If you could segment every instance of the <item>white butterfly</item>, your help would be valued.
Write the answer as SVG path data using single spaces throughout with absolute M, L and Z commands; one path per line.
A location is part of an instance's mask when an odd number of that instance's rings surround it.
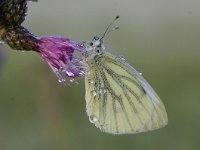
M 117 16 L 115 20 L 108 27 L 102 38 L 96 36 L 90 41 L 84 44 L 86 51 L 84 57 L 84 61 L 86 65 L 85 87 L 86 93 L 85 97 L 86 101 L 86 110 L 90 120 L 97 127 L 104 132 L 115 134 L 128 134 L 133 133 L 144 132 L 157 129 L 162 127 L 166 125 L 168 121 L 167 114 L 163 103 L 155 92 L 152 88 L 142 76 L 121 57 L 116 56 L 106 51 L 106 49 L 103 44 L 103 39 L 108 32 L 107 32 L 110 27 L 116 19 L 120 18 Z M 111 31 L 117 28 L 113 28 Z

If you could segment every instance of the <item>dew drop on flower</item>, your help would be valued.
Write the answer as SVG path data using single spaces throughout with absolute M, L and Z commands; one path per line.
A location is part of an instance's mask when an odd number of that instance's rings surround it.
M 5 42 L 1 40 L 0 41 L 0 45 L 4 44 Z
M 64 37 L 50 36 L 46 36 L 38 39 L 38 40 L 35 44 L 35 48 L 36 50 L 49 65 L 53 71 L 54 71 L 58 78 L 59 82 L 64 83 L 65 83 L 67 78 L 69 78 L 70 82 L 74 82 L 74 80 L 70 80 L 70 79 L 85 75 L 84 68 L 81 59 L 82 61 L 82 54 L 86 50 L 82 47 L 80 43 L 76 42 Z
M 65 83 L 67 81 L 65 79 L 61 78 L 57 80 L 59 81 L 57 82 L 61 83 Z
M 76 80 L 74 79 L 70 79 L 70 82 L 74 82 Z
M 80 71 L 79 75 L 80 74 L 82 76 L 86 75 L 85 74 L 85 72 L 84 71 Z

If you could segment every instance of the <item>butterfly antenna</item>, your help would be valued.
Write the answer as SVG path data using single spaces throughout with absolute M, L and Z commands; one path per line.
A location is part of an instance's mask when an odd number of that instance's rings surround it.
M 106 29 L 102 37 L 101 37 L 101 40 L 104 39 L 111 32 L 115 30 L 120 28 L 118 26 L 116 26 L 112 28 L 111 27 L 113 26 L 114 23 L 116 22 L 117 19 L 119 19 L 120 16 L 119 15 L 115 17 L 115 19 L 108 26 Z M 111 29 L 110 28 L 111 28 Z M 109 30 L 110 29 L 110 30 Z

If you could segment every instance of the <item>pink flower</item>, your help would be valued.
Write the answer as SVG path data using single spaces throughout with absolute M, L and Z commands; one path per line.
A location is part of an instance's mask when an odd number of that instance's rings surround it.
M 47 62 L 53 71 L 54 71 L 58 78 L 59 82 L 65 83 L 66 81 L 66 77 L 68 77 L 72 83 L 72 80 L 73 82 L 75 77 L 83 76 L 84 74 L 83 64 L 81 58 L 84 51 L 84 48 L 81 43 L 78 43 L 71 40 L 67 38 L 55 36 L 45 36 L 47 37 L 42 37 L 37 40 L 34 44 L 34 50 L 40 54 L 43 59 Z

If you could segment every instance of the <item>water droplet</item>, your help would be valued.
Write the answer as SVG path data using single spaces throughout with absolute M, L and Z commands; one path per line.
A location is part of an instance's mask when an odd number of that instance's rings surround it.
M 66 82 L 66 80 L 62 78 L 58 79 L 59 84 L 60 83 L 62 83 Z
M 119 58 L 123 60 L 125 60 L 124 56 L 122 55 L 120 55 Z
M 65 72 L 69 77 L 73 77 L 75 75 L 71 72 L 66 70 Z
M 93 84 L 95 82 L 93 80 L 89 79 L 89 83 Z
M 85 72 L 84 71 L 80 71 L 79 75 L 80 74 L 82 76 L 86 75 L 85 74 Z
M 59 70 L 62 71 L 63 71 L 63 67 L 60 67 Z
M 91 91 L 91 95 L 95 97 L 97 94 L 95 91 Z
M 70 82 L 74 82 L 76 80 L 74 79 L 70 79 Z
M 92 123 L 94 123 L 98 121 L 98 119 L 95 115 L 91 115 L 90 117 L 89 115 L 89 121 Z
M 5 42 L 1 40 L 0 41 L 0 45 L 4 44 Z
M 104 89 L 100 89 L 99 93 L 100 91 L 100 94 L 104 95 L 106 92 L 106 90 Z

